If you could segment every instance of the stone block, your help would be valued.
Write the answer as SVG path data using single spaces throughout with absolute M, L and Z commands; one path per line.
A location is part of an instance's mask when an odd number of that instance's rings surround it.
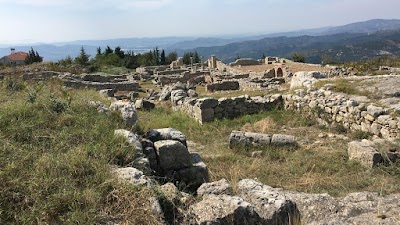
M 295 137 L 291 135 L 275 134 L 272 135 L 271 143 L 272 145 L 283 146 L 293 146 L 297 145 L 296 140 L 295 142 Z
M 244 224 L 249 225 L 266 224 L 255 211 L 255 207 L 241 198 L 236 196 L 222 195 L 207 195 L 203 200 L 189 207 L 188 215 L 189 219 L 188 224 L 199 225 L 240 225 Z
M 367 105 L 367 113 L 375 118 L 376 118 L 381 115 L 386 113 L 386 112 L 382 107 L 378 107 L 373 105 L 369 105 L 368 107 Z
M 353 141 L 348 144 L 348 150 L 349 160 L 353 160 L 357 161 L 362 165 L 366 167 L 371 168 L 383 162 L 383 160 L 382 156 L 376 149 L 369 145 L 365 143 L 356 141 Z
M 178 170 L 184 168 L 192 166 L 191 156 L 190 156 L 189 152 L 186 147 L 182 143 L 178 141 L 168 140 L 158 141 L 154 143 L 154 145 L 159 161 L 160 168 L 164 171 L 174 170 Z
M 232 131 L 229 138 L 229 144 L 230 148 L 234 148 L 235 146 L 244 147 L 250 147 L 265 146 L 269 146 L 271 143 L 272 136 L 268 134 L 264 134 L 248 132 L 238 131 Z
M 300 213 L 295 202 L 285 196 L 279 189 L 275 189 L 253 180 L 249 179 L 245 179 L 238 182 L 237 187 L 237 193 L 239 197 L 255 206 L 255 210 L 259 215 L 265 222 L 264 224 L 289 225 L 293 225 L 300 224 Z
M 228 195 L 232 195 L 233 192 L 232 187 L 229 182 L 225 179 L 221 179 L 221 180 L 210 183 L 205 183 L 200 186 L 197 191 L 197 193 L 199 196 L 211 194 L 217 195 L 221 195 L 223 194 Z

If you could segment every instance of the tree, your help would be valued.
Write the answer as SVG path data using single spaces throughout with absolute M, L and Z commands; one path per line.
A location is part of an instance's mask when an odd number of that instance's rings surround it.
M 128 51 L 125 55 L 123 61 L 124 59 L 124 64 L 126 68 L 133 69 L 134 69 L 140 66 L 138 62 L 138 58 L 133 51 Z
M 84 66 L 88 65 L 90 55 L 86 54 L 85 50 L 84 49 L 82 45 L 80 52 L 80 55 L 74 59 L 74 62 L 79 65 Z
M 294 62 L 298 62 L 305 63 L 305 55 L 301 53 L 293 53 L 292 58 L 292 59 Z
M 105 48 L 105 53 L 104 54 L 106 55 L 114 53 L 113 52 L 113 51 L 107 44 L 106 50 Z
M 165 52 L 163 49 L 160 56 L 160 64 L 162 65 L 166 65 L 166 59 Z
M 66 56 L 66 58 L 58 61 L 59 64 L 63 66 L 71 65 L 72 64 L 72 60 L 71 56 L 67 55 L 69 56 Z
M 43 57 L 41 57 L 37 51 L 33 51 L 35 50 L 31 47 L 31 49 L 28 54 L 27 58 L 25 59 L 25 63 L 27 64 L 31 64 L 37 62 L 41 62 L 43 61 Z
M 160 55 L 158 47 L 156 47 L 153 51 L 153 65 L 159 65 L 160 63 Z
M 200 58 L 198 53 L 197 52 L 196 50 L 195 53 L 193 55 L 193 63 L 200 63 Z
M 178 55 L 177 52 L 171 52 L 167 55 L 166 60 L 166 64 L 171 64 L 172 62 L 177 60 L 178 59 Z
M 124 51 L 122 50 L 121 49 L 119 46 L 117 46 L 114 51 L 114 52 L 119 58 L 123 59 L 125 55 Z
M 192 53 L 190 52 L 186 52 L 185 54 L 184 52 L 183 58 L 183 62 L 185 65 L 189 65 L 191 64 L 192 60 L 191 61 Z
M 184 52 L 183 59 L 183 63 L 187 65 L 191 65 L 193 62 L 193 64 L 198 63 L 200 63 L 200 57 L 197 52 L 186 52 L 185 54 Z
M 100 55 L 102 55 L 102 51 L 100 45 L 97 49 L 96 57 Z
M 261 57 L 262 60 L 265 60 L 266 57 L 264 53 L 263 54 Z

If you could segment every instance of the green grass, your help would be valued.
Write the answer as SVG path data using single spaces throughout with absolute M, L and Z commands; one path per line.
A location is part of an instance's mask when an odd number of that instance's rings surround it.
M 399 164 L 388 167 L 378 167 L 371 170 L 367 170 L 357 163 L 348 160 L 347 151 L 347 141 L 340 139 L 329 138 L 324 139 L 318 138 L 318 134 L 324 131 L 317 126 L 313 120 L 292 112 L 276 110 L 252 115 L 248 115 L 231 120 L 224 119 L 200 125 L 193 119 L 181 112 L 174 112 L 166 108 L 159 108 L 150 112 L 139 112 L 139 116 L 142 132 L 155 128 L 173 127 L 183 132 L 189 140 L 199 145 L 198 150 L 208 166 L 212 180 L 227 179 L 233 184 L 244 178 L 255 178 L 268 185 L 283 188 L 287 190 L 317 193 L 329 193 L 335 196 L 341 196 L 351 192 L 360 191 L 367 191 L 378 192 L 383 188 L 385 193 L 398 193 L 400 181 L 400 168 Z M 264 130 L 268 133 L 278 133 L 294 135 L 301 144 L 297 149 L 288 149 L 268 147 L 248 150 L 238 149 L 230 150 L 228 144 L 228 138 L 232 130 L 245 130 L 257 132 Z M 264 155 L 260 158 L 250 158 L 251 150 L 262 150 Z
M 150 196 L 150 190 L 137 190 L 116 181 L 110 171 L 110 164 L 125 166 L 130 164 L 135 153 L 133 148 L 127 145 L 124 140 L 114 137 L 114 129 L 123 128 L 121 118 L 116 113 L 100 114 L 94 109 L 87 107 L 87 100 L 102 100 L 95 91 L 79 90 L 66 91 L 56 82 L 51 82 L 43 85 L 32 85 L 24 84 L 24 90 L 15 90 L 5 89 L 3 85 L 0 91 L 0 142 L 2 146 L 0 153 L 0 224 L 103 224 L 110 221 L 122 222 L 129 224 L 156 224 L 155 219 L 147 213 L 149 203 L 146 196 Z M 131 198 L 137 198 L 129 201 L 123 206 L 120 200 Z
M 340 78 L 341 79 L 329 80 L 321 80 L 314 84 L 315 87 L 319 88 L 323 87 L 327 84 L 332 84 L 332 90 L 336 92 L 339 92 L 352 95 L 358 95 L 370 97 L 374 94 L 364 89 L 360 89 L 361 85 L 360 81 Z

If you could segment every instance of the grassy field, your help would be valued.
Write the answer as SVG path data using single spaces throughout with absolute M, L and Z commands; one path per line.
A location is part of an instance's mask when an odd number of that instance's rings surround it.
M 225 177 L 233 184 L 244 178 L 253 178 L 273 187 L 280 187 L 287 190 L 317 193 L 329 193 L 335 196 L 339 196 L 356 191 L 367 191 L 389 193 L 398 193 L 400 189 L 400 165 L 394 165 L 367 170 L 356 163 L 348 160 L 347 151 L 347 142 L 360 135 L 348 133 L 337 128 L 328 129 L 316 125 L 313 120 L 292 112 L 275 110 L 254 115 L 249 115 L 231 120 L 219 120 L 201 126 L 191 118 L 180 112 L 173 112 L 167 108 L 159 108 L 150 112 L 138 112 L 143 132 L 152 128 L 173 127 L 183 132 L 189 140 L 196 143 L 195 148 L 197 148 L 209 168 L 212 180 L 218 180 Z M 255 149 L 263 151 L 263 156 L 259 158 L 251 158 L 251 149 L 229 149 L 228 144 L 229 133 L 233 130 L 243 130 L 256 132 L 290 134 L 295 136 L 300 144 L 300 148 L 294 149 L 273 148 Z M 319 133 L 327 133 L 327 138 L 318 138 Z
M 115 113 L 100 114 L 86 103 L 90 100 L 106 101 L 94 91 L 86 90 L 66 90 L 57 82 L 28 84 L 12 79 L 5 79 L 0 84 L 0 142 L 2 146 L 0 153 L 0 224 L 104 224 L 108 222 L 117 222 L 121 224 L 158 224 L 150 212 L 149 197 L 155 195 L 156 190 L 144 189 L 136 189 L 116 181 L 110 172 L 110 166 L 129 166 L 136 152 L 121 139 L 114 137 L 114 129 L 124 128 L 121 118 Z M 288 190 L 318 193 L 326 192 L 337 196 L 356 191 L 366 191 L 379 192 L 384 194 L 400 192 L 400 168 L 398 164 L 368 170 L 347 159 L 347 142 L 358 136 L 336 128 L 331 129 L 320 127 L 311 119 L 296 113 L 278 110 L 240 117 L 232 120 L 219 120 L 200 126 L 195 120 L 180 112 L 174 112 L 168 107 L 160 106 L 155 110 L 138 113 L 140 124 L 139 133 L 143 133 L 150 129 L 172 127 L 184 132 L 190 142 L 190 146 L 197 149 L 208 166 L 212 180 L 226 178 L 234 185 L 242 178 L 253 178 L 271 186 L 284 188 Z M 243 130 L 256 132 L 290 134 L 295 136 L 300 144 L 298 148 L 228 149 L 228 138 L 231 130 Z M 251 158 L 252 150 L 261 150 L 264 154 L 259 158 Z M 320 133 L 328 134 L 325 138 L 318 137 Z
M 125 141 L 114 137 L 114 129 L 123 128 L 120 116 L 114 113 L 100 114 L 95 110 L 87 106 L 87 100 L 102 100 L 95 91 L 63 90 L 58 82 L 28 85 L 11 79 L 6 79 L 0 85 L 0 142 L 2 146 L 0 154 L 0 224 L 103 224 L 114 221 L 124 224 L 158 224 L 149 212 L 150 204 L 147 197 L 153 195 L 152 190 L 138 190 L 116 181 L 110 173 L 110 165 L 127 166 L 131 162 L 135 152 Z

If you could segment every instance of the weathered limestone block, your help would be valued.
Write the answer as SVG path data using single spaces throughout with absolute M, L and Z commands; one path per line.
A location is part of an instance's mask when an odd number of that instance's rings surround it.
M 215 117 L 214 109 L 212 108 L 201 109 L 200 107 L 195 107 L 194 110 L 194 117 L 198 119 L 201 124 L 203 124 L 205 122 L 210 122 L 214 121 Z
M 206 165 L 202 160 L 199 154 L 195 152 L 191 152 L 190 155 L 192 166 L 174 171 L 174 173 L 171 177 L 175 180 L 177 180 L 184 183 L 188 186 L 189 189 L 194 190 L 195 190 L 204 183 L 208 182 L 209 180 L 209 174 L 208 169 Z
M 382 156 L 376 149 L 365 143 L 357 141 L 353 141 L 348 144 L 348 150 L 349 160 L 353 160 L 357 161 L 364 166 L 370 168 L 374 166 L 383 162 L 383 160 Z
M 154 182 L 143 174 L 143 172 L 135 168 L 131 167 L 127 167 L 125 168 L 117 168 L 112 170 L 113 174 L 114 172 L 118 178 L 127 182 L 135 186 L 149 186 L 153 184 Z
M 115 90 L 111 89 L 104 89 L 102 90 L 99 91 L 100 96 L 101 94 L 102 96 L 107 98 L 108 97 L 113 97 L 115 92 Z
M 212 92 L 215 91 L 220 91 L 235 90 L 239 90 L 240 86 L 238 81 L 222 81 L 217 83 L 207 84 L 205 88 L 207 92 L 208 91 Z
M 203 99 L 198 99 L 196 105 L 197 106 L 201 109 L 208 109 L 216 107 L 218 104 L 218 100 L 217 100 L 213 98 L 201 98 Z
M 178 170 L 184 168 L 192 166 L 191 157 L 186 147 L 182 143 L 178 141 L 168 140 L 164 140 L 162 141 L 158 141 L 154 143 L 154 145 L 159 161 L 160 168 L 164 171 L 174 170 Z
M 159 101 L 164 101 L 169 100 L 171 96 L 172 86 L 164 86 L 164 87 L 161 92 L 160 94 Z
M 269 135 L 271 134 L 254 133 L 250 132 L 236 131 L 232 131 L 229 140 L 230 148 L 232 148 L 236 146 L 246 147 L 267 146 L 271 145 L 282 146 L 295 146 L 296 142 L 294 136 L 289 135 L 277 134 Z
M 245 201 L 241 198 L 236 196 L 222 195 L 207 195 L 203 200 L 189 207 L 189 224 L 198 225 L 247 225 L 266 224 L 255 211 L 255 208 L 249 203 Z
M 337 200 L 328 194 L 320 194 L 298 193 L 285 193 L 288 197 L 295 201 L 298 208 L 301 213 L 301 223 L 299 224 L 318 225 L 324 224 L 328 225 L 345 224 L 340 223 L 341 217 L 337 216 L 337 213 L 341 208 Z
M 232 195 L 233 192 L 232 187 L 229 182 L 225 179 L 221 179 L 221 180 L 215 182 L 209 183 L 205 183 L 200 186 L 197 191 L 197 193 L 199 196 L 211 194 L 217 195 L 221 195 L 223 194 L 228 195 Z
M 111 104 L 110 109 L 114 111 L 120 111 L 122 119 L 125 121 L 126 126 L 130 127 L 135 126 L 137 126 L 138 122 L 137 114 L 135 108 L 134 104 L 130 102 L 124 101 L 116 101 Z
M 296 140 L 295 142 L 295 137 L 291 135 L 275 134 L 272 135 L 271 143 L 272 145 L 283 146 L 293 146 L 297 145 Z
M 180 90 L 175 90 L 171 91 L 171 101 L 173 105 L 178 105 L 182 100 L 182 103 L 184 99 L 188 97 L 188 95 L 186 91 L 179 89 Z
M 300 213 L 298 209 L 296 204 L 292 200 L 287 198 L 284 193 L 282 193 L 280 189 L 275 189 L 271 187 L 250 179 L 245 179 L 238 182 L 237 186 L 237 190 L 238 196 L 255 206 L 256 210 L 260 217 L 264 219 L 267 222 L 264 224 L 291 225 L 300 224 Z
M 370 130 L 372 134 L 376 135 L 380 135 L 380 133 L 382 126 L 377 123 L 373 122 L 375 123 L 372 123 L 371 128 Z
M 369 105 L 367 108 L 367 110 L 368 114 L 374 117 L 375 118 L 376 118 L 381 115 L 386 113 L 386 110 L 381 107 L 378 107 L 373 105 Z
M 152 102 L 148 100 L 144 99 L 140 99 L 136 100 L 135 104 L 135 108 L 138 109 L 146 110 L 150 110 L 155 108 L 155 104 Z
M 246 147 L 259 146 L 267 146 L 271 144 L 272 135 L 248 132 L 238 131 L 232 131 L 230 135 L 229 142 L 229 144 L 230 148 L 234 148 L 236 146 Z
M 127 142 L 131 145 L 135 147 L 137 151 L 142 151 L 143 147 L 137 135 L 130 131 L 122 129 L 117 129 L 119 130 L 115 130 L 114 133 L 115 136 L 120 136 L 126 138 Z
M 154 142 L 160 141 L 163 140 L 175 140 L 180 142 L 184 145 L 187 146 L 187 142 L 186 137 L 182 132 L 177 130 L 173 128 L 163 128 L 161 129 L 154 129 L 150 130 L 146 133 L 145 137 Z

